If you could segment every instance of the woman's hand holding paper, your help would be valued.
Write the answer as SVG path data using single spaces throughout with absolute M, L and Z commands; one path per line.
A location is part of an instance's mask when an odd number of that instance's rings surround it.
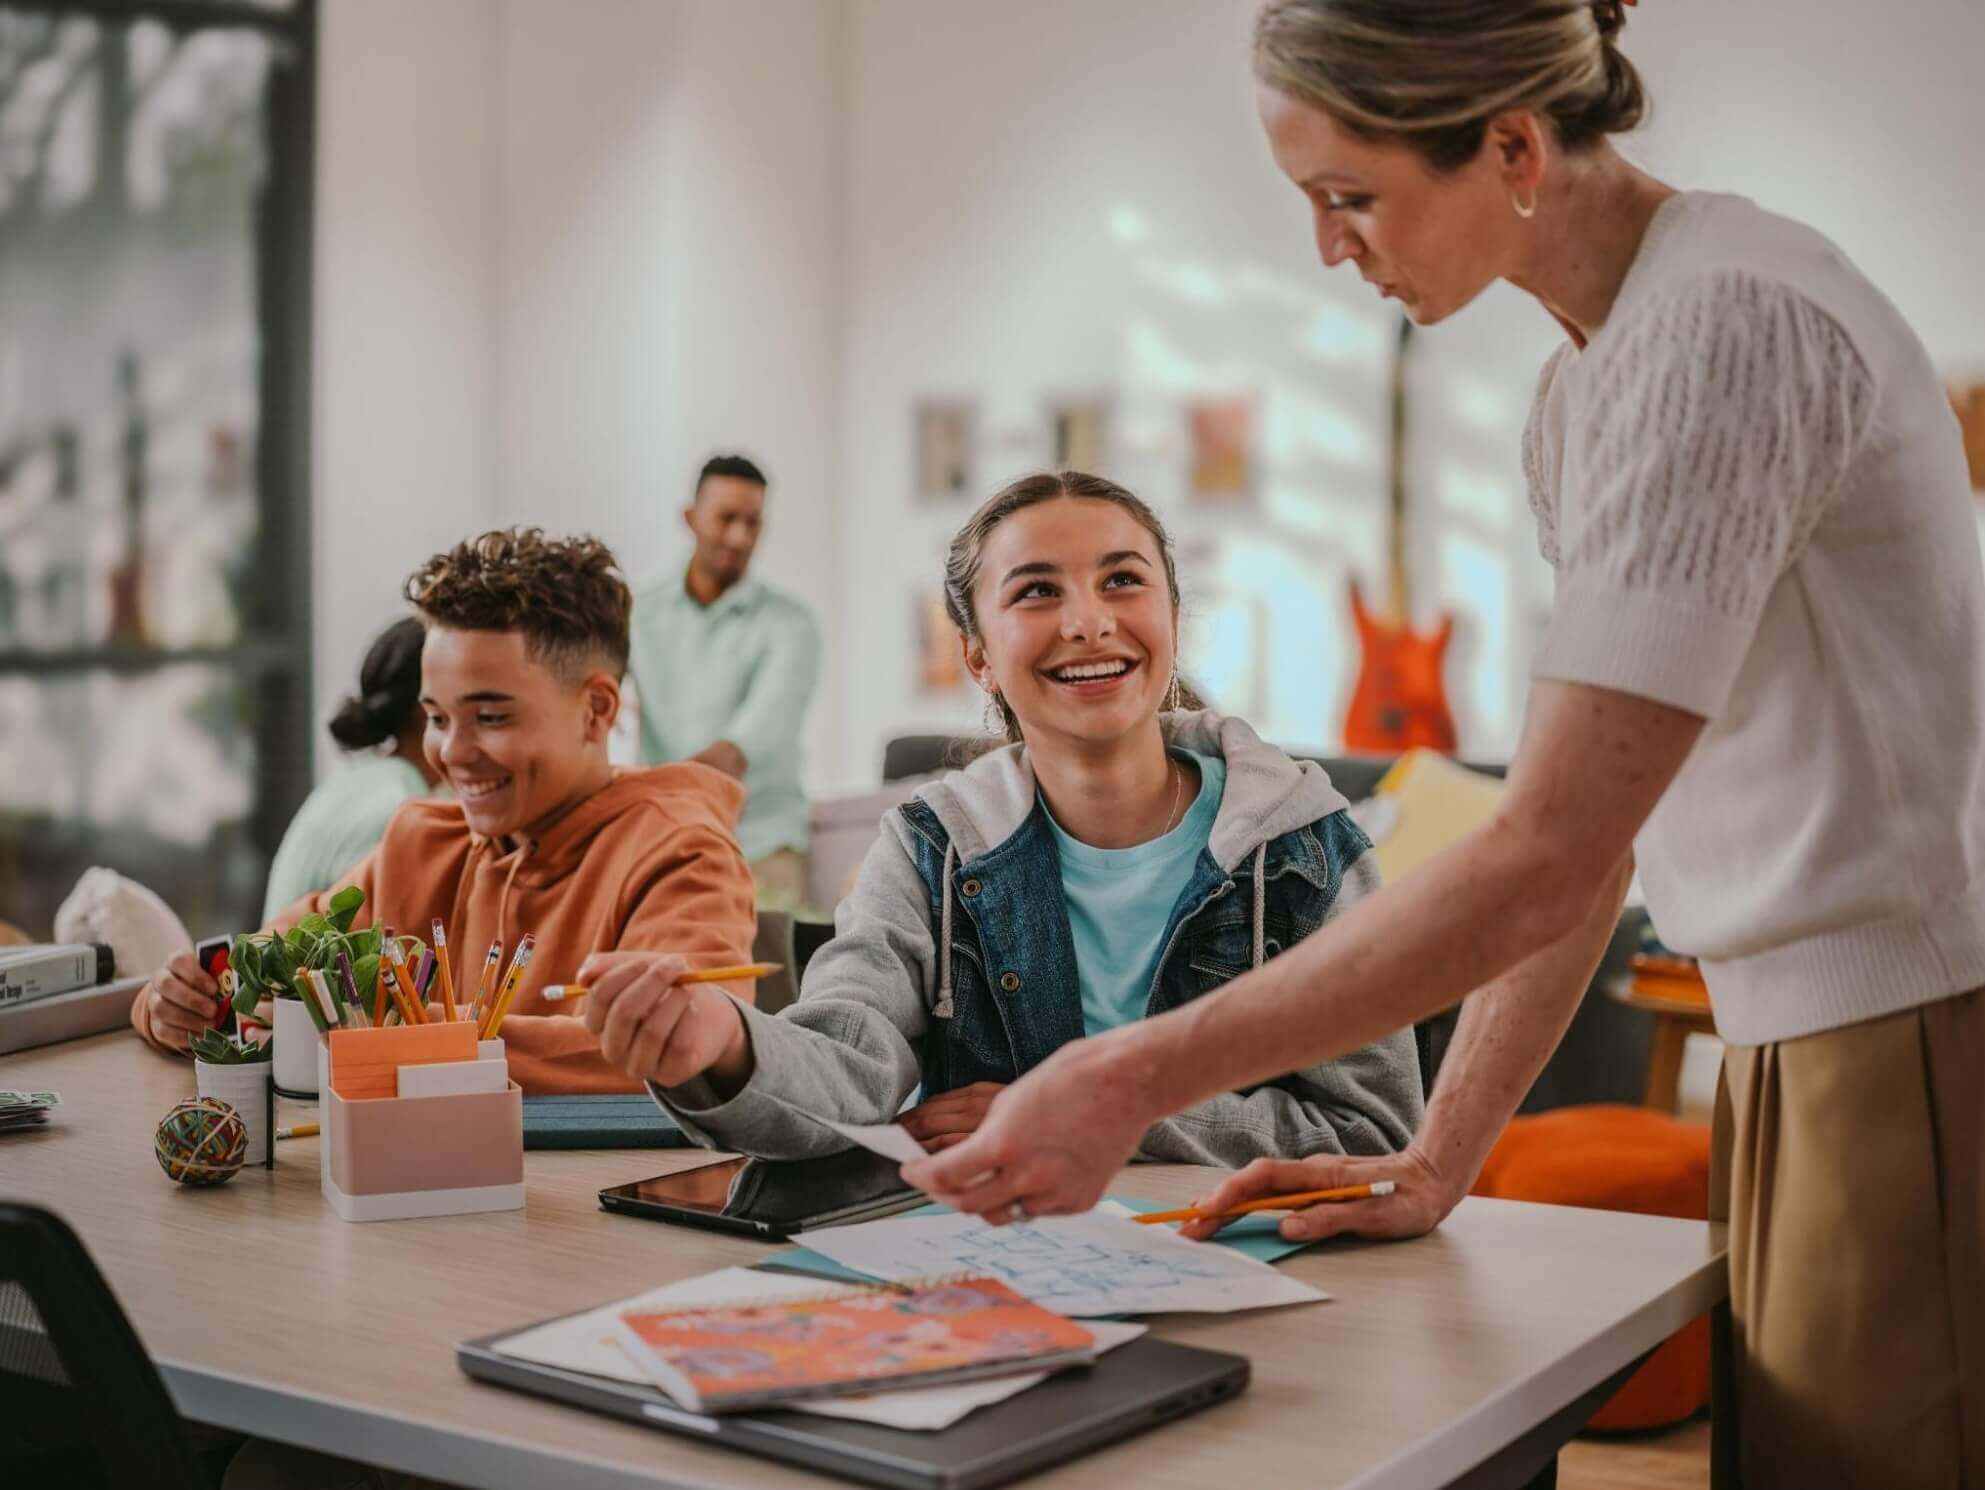
M 930 1153 L 937 1153 L 963 1142 L 980 1128 L 993 1101 L 1006 1088 L 1004 1083 L 981 1082 L 947 1091 L 925 1101 L 902 1115 L 898 1122 Z
M 942 1203 L 998 1225 L 1042 1215 L 1083 1213 L 1093 1207 L 1133 1153 L 1147 1128 L 1164 1112 L 1129 1077 L 1137 1067 L 1118 1058 L 1129 1028 L 1070 1043 L 995 1097 L 975 1135 L 921 1162 L 904 1166 L 903 1177 Z

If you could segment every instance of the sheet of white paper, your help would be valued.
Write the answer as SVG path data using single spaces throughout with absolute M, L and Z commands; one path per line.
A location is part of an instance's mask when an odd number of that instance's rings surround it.
M 1234 1251 L 1187 1241 L 1164 1228 L 1144 1226 L 1098 1210 L 1080 1216 L 1054 1217 L 998 1228 L 963 1215 L 911 1216 L 809 1231 L 807 1247 L 859 1272 L 893 1282 L 960 1271 L 991 1276 L 1038 1303 L 1071 1317 L 1164 1312 L 1224 1312 L 1326 1299 L 1328 1295 Z
M 923 1146 L 899 1124 L 849 1125 L 822 1118 L 817 1120 L 866 1149 L 900 1163 L 906 1163 L 927 1157 Z
M 720 1299 L 777 1299 L 820 1294 L 821 1279 L 730 1268 L 655 1290 L 511 1336 L 497 1347 L 498 1353 L 554 1367 L 645 1385 L 649 1380 L 620 1347 L 616 1334 L 618 1315 L 633 1308 L 684 1307 Z M 999 1402 L 1045 1380 L 1048 1373 L 1037 1372 L 957 1385 L 908 1389 L 865 1396 L 792 1404 L 801 1411 L 917 1431 L 933 1431 L 950 1426 L 977 1408 Z M 1100 1354 L 1145 1333 L 1145 1326 L 1102 1321 L 1090 1325 Z

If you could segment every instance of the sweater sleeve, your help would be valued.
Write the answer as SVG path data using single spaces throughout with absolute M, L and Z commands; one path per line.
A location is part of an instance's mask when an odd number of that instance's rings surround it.
M 1384 1154 L 1404 1150 L 1418 1127 L 1424 1108 L 1417 1050 L 1410 1027 L 1336 1059 L 1247 1090 L 1217 1095 L 1150 1127 L 1140 1143 L 1138 1157 L 1151 1161 L 1239 1167 L 1258 1157 L 1303 1158 L 1326 1154 Z M 1357 901 L 1377 892 L 1381 883 L 1375 853 L 1368 848 L 1347 868 L 1323 922 L 1327 925 Z
M 754 1058 L 753 1074 L 738 1093 L 720 1102 L 702 1078 L 677 1088 L 649 1088 L 691 1138 L 704 1145 L 775 1159 L 813 1158 L 848 1147 L 845 1139 L 816 1120 L 816 1115 L 855 1125 L 889 1121 L 919 1082 L 921 1042 L 929 1028 L 927 1007 L 936 975 L 936 946 L 931 932 L 927 893 L 891 815 L 862 863 L 856 888 L 836 911 L 835 935 L 809 962 L 800 999 L 776 1016 L 745 1009 Z
M 1723 271 L 1695 280 L 1628 314 L 1598 365 L 1579 418 L 1566 433 L 1556 530 L 1557 586 L 1553 615 L 1533 670 L 1537 677 L 1615 688 L 1712 718 L 1723 710 L 1774 586 L 1795 562 L 1835 500 L 1866 432 L 1875 402 L 1872 376 L 1840 327 L 1811 302 L 1784 286 L 1746 273 Z
M 701 967 L 748 963 L 755 933 L 754 890 L 749 870 L 735 844 L 716 830 L 696 828 L 675 835 L 641 862 L 622 891 L 628 903 L 615 949 L 677 952 Z M 643 1084 L 608 1062 L 579 1014 L 512 1013 L 504 1019 L 501 1031 L 513 1075 L 527 1093 L 640 1092 Z M 746 996 L 749 991 L 724 985 L 733 995 Z

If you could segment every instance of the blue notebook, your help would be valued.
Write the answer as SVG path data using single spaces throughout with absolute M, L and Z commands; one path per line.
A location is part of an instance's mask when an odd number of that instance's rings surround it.
M 522 1109 L 524 1149 L 678 1148 L 692 1146 L 671 1117 L 645 1093 L 571 1096 L 547 1095 L 523 1097 Z
M 1214 1241 L 1264 1263 L 1272 1263 L 1304 1249 L 1309 1243 L 1288 1241 L 1279 1235 L 1280 1214 L 1259 1214 L 1242 1218 L 1222 1230 Z M 796 1273 L 842 1281 L 867 1282 L 875 1281 L 805 1247 L 797 1246 L 773 1251 L 752 1266 L 775 1271 Z M 1164 1208 L 1162 1204 L 1118 1196 L 1107 1197 L 1130 1210 L 1141 1213 Z M 932 1204 L 904 1214 L 911 1215 L 948 1214 L 950 1208 Z

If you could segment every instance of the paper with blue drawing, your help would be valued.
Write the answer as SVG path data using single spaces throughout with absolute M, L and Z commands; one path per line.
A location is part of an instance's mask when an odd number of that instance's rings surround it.
M 1323 1300 L 1326 1294 L 1232 1250 L 1187 1241 L 1164 1229 L 1147 1227 L 1099 1210 L 1076 1216 L 1052 1217 L 996 1228 L 978 1218 L 954 1214 L 910 1216 L 822 1229 L 807 1234 L 809 1248 L 858 1273 L 893 1282 L 957 1272 L 999 1278 L 1027 1299 L 1073 1317 L 1172 1312 L 1221 1312 Z

